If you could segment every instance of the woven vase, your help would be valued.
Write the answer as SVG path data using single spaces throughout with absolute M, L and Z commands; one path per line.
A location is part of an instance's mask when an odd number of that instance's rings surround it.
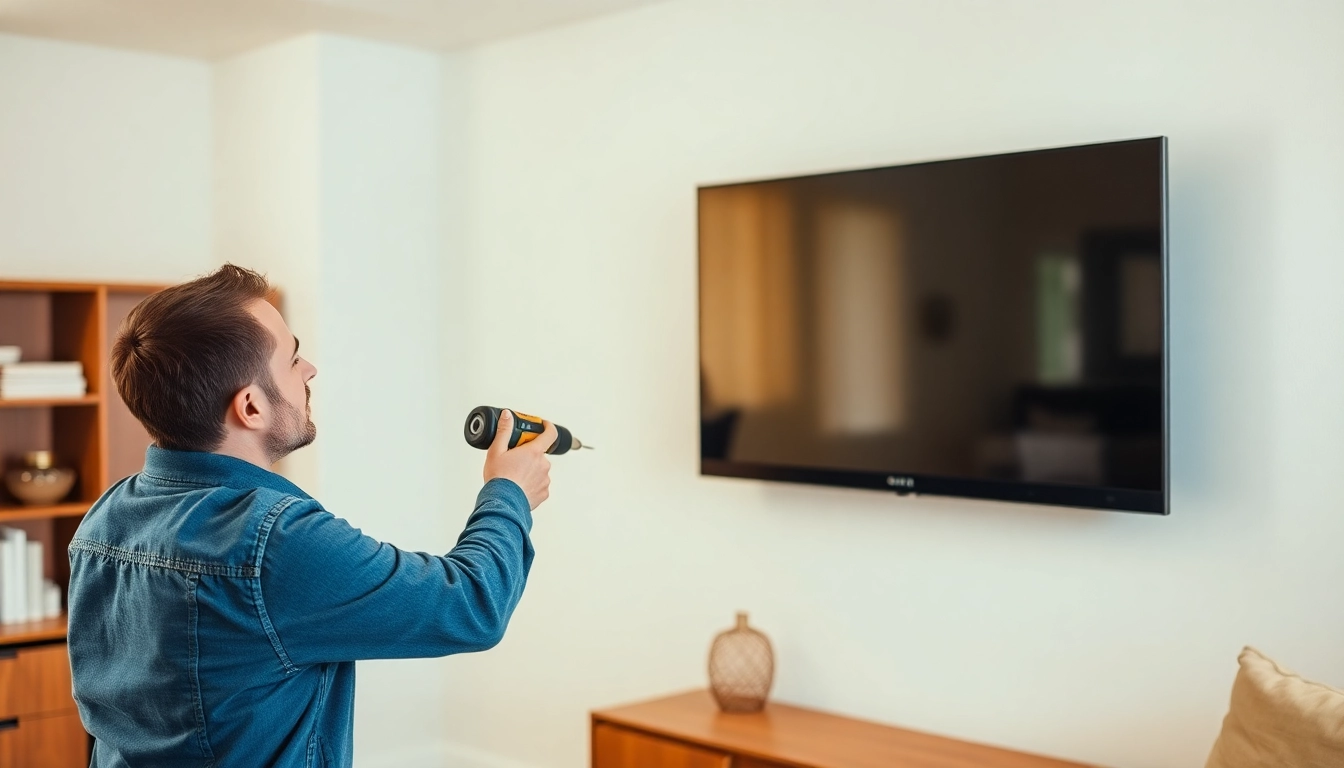
M 763 708 L 773 681 L 774 657 L 770 642 L 764 634 L 748 626 L 747 612 L 738 612 L 736 626 L 717 635 L 711 646 L 708 665 L 711 691 L 721 710 L 728 712 L 757 712 Z

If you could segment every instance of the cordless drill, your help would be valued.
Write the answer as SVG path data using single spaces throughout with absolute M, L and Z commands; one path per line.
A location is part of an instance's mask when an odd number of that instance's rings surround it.
M 464 436 L 468 444 L 479 449 L 488 449 L 495 437 L 502 409 L 488 406 L 479 406 L 469 412 L 464 427 Z M 508 445 L 510 449 L 530 442 L 538 437 L 545 429 L 541 418 L 511 410 L 513 417 L 513 426 Z M 558 435 L 556 442 L 545 452 L 552 455 L 558 455 L 583 448 L 592 449 L 592 446 L 584 445 L 564 426 L 555 425 Z

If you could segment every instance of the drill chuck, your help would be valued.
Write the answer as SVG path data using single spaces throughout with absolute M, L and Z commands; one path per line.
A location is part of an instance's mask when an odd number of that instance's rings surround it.
M 464 425 L 464 436 L 468 444 L 479 449 L 488 449 L 495 437 L 498 428 L 501 409 L 488 406 L 479 406 L 470 411 Z M 510 449 L 536 439 L 545 429 L 541 418 L 511 410 L 514 418 L 513 429 L 508 445 Z M 556 442 L 545 452 L 552 455 L 558 455 L 583 448 L 592 448 L 582 444 L 567 428 L 555 424 L 558 435 Z

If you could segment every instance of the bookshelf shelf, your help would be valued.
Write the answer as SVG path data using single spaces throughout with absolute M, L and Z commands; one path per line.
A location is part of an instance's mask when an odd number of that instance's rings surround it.
M 19 623 L 7 624 L 0 624 L 0 645 L 6 645 L 54 640 L 62 640 L 66 637 L 67 629 L 67 617 L 63 614 L 57 618 Z
M 93 502 L 67 502 L 55 505 L 33 506 L 27 506 L 0 504 L 0 525 L 18 521 L 76 517 L 81 517 L 88 509 Z
M 0 408 L 12 408 L 16 409 L 27 408 L 93 406 L 101 404 L 103 398 L 98 394 L 91 394 L 76 398 L 43 398 L 9 399 L 0 398 Z

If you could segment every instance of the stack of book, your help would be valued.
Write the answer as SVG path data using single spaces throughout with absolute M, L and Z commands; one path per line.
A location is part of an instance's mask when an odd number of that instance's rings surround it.
M 0 364 L 0 399 L 73 398 L 84 396 L 88 389 L 81 362 L 16 362 L 7 364 Z
M 59 617 L 61 610 L 61 591 L 58 585 L 43 577 L 44 549 L 42 542 L 28 540 L 25 530 L 0 526 L 0 624 L 18 623 Z

